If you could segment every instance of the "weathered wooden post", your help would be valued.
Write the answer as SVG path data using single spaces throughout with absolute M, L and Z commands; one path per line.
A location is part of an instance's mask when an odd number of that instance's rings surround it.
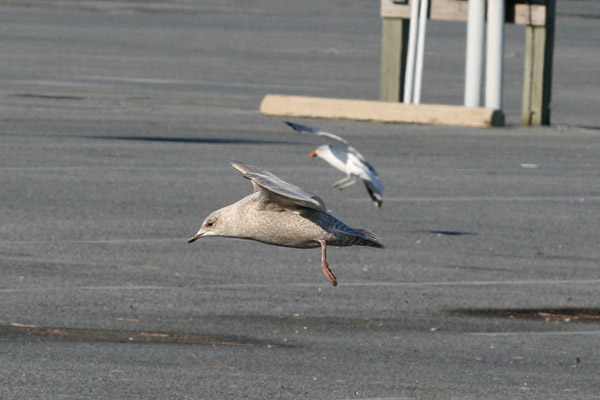
M 380 100 L 385 101 L 402 102 L 404 89 L 406 60 L 410 21 L 407 17 L 386 17 L 382 11 L 382 33 L 381 56 L 380 95 Z
M 525 60 L 523 86 L 522 113 L 522 125 L 550 125 L 550 108 L 551 98 L 554 33 L 556 0 L 546 0 L 544 11 L 536 22 L 531 17 L 526 29 Z
M 523 90 L 522 95 L 522 125 L 550 125 L 550 110 L 556 0 L 505 0 L 505 22 L 526 25 Z M 411 7 L 414 0 L 381 0 L 382 34 L 381 72 L 380 83 L 380 101 L 403 102 L 403 98 Z M 429 19 L 467 21 L 468 2 L 463 0 L 430 0 Z M 469 101 L 469 106 L 477 105 L 477 101 Z M 475 93 L 478 98 L 476 88 L 468 91 Z M 490 107 L 501 107 L 501 100 L 498 104 Z M 498 109 L 498 116 L 503 116 L 502 111 Z M 489 8 L 490 0 L 485 0 Z
M 367 100 L 326 98 L 266 94 L 259 108 L 262 114 L 299 117 L 350 119 L 368 121 L 399 122 L 466 126 L 500 126 L 504 124 L 504 114 L 502 110 L 501 80 L 491 92 L 496 92 L 496 102 L 488 104 L 484 107 L 429 104 L 407 104 L 404 98 L 404 90 L 411 10 L 414 0 L 381 0 L 382 40 L 380 89 L 379 101 Z M 550 124 L 550 102 L 555 9 L 556 0 L 486 0 L 486 4 L 502 5 L 503 12 L 490 12 L 491 19 L 496 14 L 496 27 L 500 21 L 527 25 L 524 86 L 523 91 L 523 123 L 529 125 Z M 467 21 L 469 1 L 464 0 L 428 0 L 427 17 L 432 20 L 444 20 Z M 501 71 L 502 45 L 498 40 L 495 63 Z M 474 90 L 475 98 L 479 97 L 478 91 Z M 499 75 L 490 71 L 489 76 Z M 497 37 L 503 36 L 501 30 Z M 505 18 L 498 18 L 502 13 Z

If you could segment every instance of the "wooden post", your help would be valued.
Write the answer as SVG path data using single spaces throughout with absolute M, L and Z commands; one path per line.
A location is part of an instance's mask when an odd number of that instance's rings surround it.
M 498 105 L 492 108 L 432 105 L 403 104 L 409 30 L 412 0 L 381 0 L 382 36 L 380 90 L 380 101 L 369 101 L 273 95 L 267 94 L 263 99 L 260 109 L 263 114 L 315 118 L 344 118 L 369 121 L 398 122 L 468 126 L 500 126 L 504 124 L 504 116 Z M 523 125 L 548 125 L 550 121 L 550 109 L 554 27 L 556 0 L 504 0 L 506 4 L 504 22 L 527 25 L 523 102 Z M 467 21 L 468 2 L 464 0 L 430 0 L 429 19 Z
M 546 0 L 545 26 L 536 26 L 530 23 L 526 29 L 526 40 L 522 108 L 522 125 L 550 125 L 550 112 L 554 35 L 554 28 L 556 0 Z
M 410 20 L 402 18 L 382 18 L 382 25 L 381 71 L 380 80 L 380 101 L 402 102 L 403 98 L 406 60 L 408 35 Z

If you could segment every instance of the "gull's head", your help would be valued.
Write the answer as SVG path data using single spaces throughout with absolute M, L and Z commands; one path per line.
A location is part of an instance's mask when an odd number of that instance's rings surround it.
M 320 146 L 315 150 L 308 155 L 314 157 L 318 157 L 322 159 L 328 163 L 335 168 L 343 172 L 348 173 L 345 163 L 348 161 L 348 152 L 344 150 L 338 148 L 331 145 L 326 144 Z
M 222 210 L 218 210 L 211 213 L 203 222 L 200 229 L 196 234 L 189 238 L 188 243 L 191 243 L 203 237 L 208 236 L 224 236 L 223 228 L 223 224 L 224 220 Z
M 310 157 L 319 157 L 323 158 L 332 151 L 330 145 L 322 145 L 318 147 L 318 148 L 311 152 L 309 154 Z

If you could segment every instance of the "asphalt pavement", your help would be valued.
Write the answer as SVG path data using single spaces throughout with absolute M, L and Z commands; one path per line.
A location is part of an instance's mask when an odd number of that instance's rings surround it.
M 378 6 L 362 1 L 318 2 L 254 1 L 237 4 L 214 1 L 27 1 L 0 3 L 0 399 L 597 399 L 600 392 L 600 247 L 600 155 L 599 4 L 593 1 L 559 1 L 551 127 L 519 127 L 524 27 L 507 27 L 505 89 L 506 127 L 487 129 L 295 119 L 343 136 L 376 167 L 386 188 L 383 206 L 376 209 L 360 183 L 339 192 L 330 185 L 344 176 L 320 160 L 307 157 L 322 141 L 293 132 L 281 118 L 261 115 L 257 107 L 267 93 L 370 99 L 378 98 L 381 23 Z M 229 163 L 234 160 L 258 165 L 322 197 L 335 216 L 351 226 L 375 231 L 387 248 L 329 248 L 328 259 L 340 285 L 332 287 L 320 270 L 320 249 L 287 249 L 244 240 L 206 238 L 187 244 L 207 214 L 250 193 L 253 187 Z M 460 104 L 462 100 L 465 26 L 455 22 L 429 23 L 422 101 L 429 103 Z

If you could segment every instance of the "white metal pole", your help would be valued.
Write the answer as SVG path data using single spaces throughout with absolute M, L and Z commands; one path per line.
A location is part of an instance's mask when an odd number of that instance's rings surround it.
M 412 103 L 414 78 L 416 44 L 417 38 L 418 15 L 420 0 L 411 0 L 411 10 L 409 34 L 409 40 L 407 52 L 407 57 L 405 79 L 403 102 L 408 104 Z
M 427 16 L 429 3 L 429 0 L 421 0 L 419 20 L 419 26 L 417 50 L 417 54 L 415 70 L 415 84 L 413 96 L 413 103 L 420 104 L 423 71 L 424 51 Z
M 487 48 L 486 57 L 486 77 L 485 106 L 490 108 L 502 110 L 503 84 L 503 66 L 504 36 L 505 0 L 488 0 Z
M 481 93 L 483 69 L 484 44 L 485 30 L 484 32 L 485 18 L 485 0 L 469 0 L 468 5 L 467 42 L 465 77 L 464 105 L 468 107 L 477 107 L 481 106 Z

